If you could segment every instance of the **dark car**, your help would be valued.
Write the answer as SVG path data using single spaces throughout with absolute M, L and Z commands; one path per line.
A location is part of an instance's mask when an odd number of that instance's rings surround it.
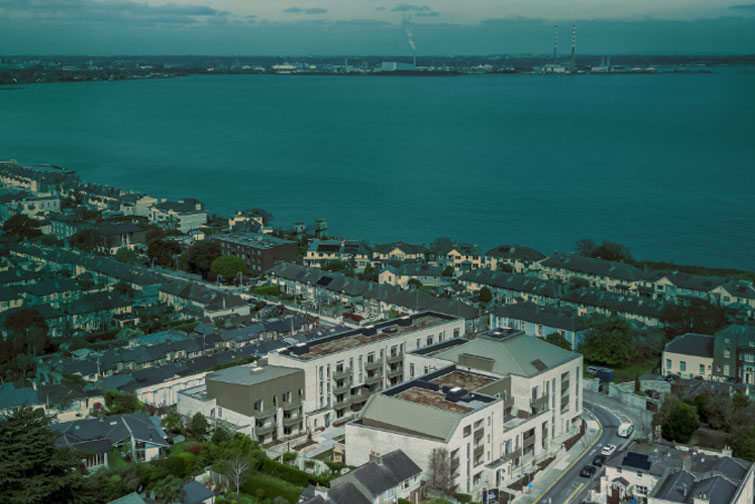
M 660 395 L 660 394 L 658 391 L 650 389 L 648 389 L 647 391 L 646 389 L 646 394 L 650 397 L 654 399 L 659 399 Z
M 670 374 L 665 377 L 665 379 L 668 383 L 669 382 L 676 380 L 676 376 L 671 374 Z
M 591 465 L 588 465 L 584 466 L 580 473 L 580 476 L 588 478 L 590 478 L 597 472 L 597 468 L 595 466 Z
M 599 454 L 597 455 L 596 455 L 592 462 L 593 466 L 601 467 L 604 463 L 607 458 L 605 455 Z

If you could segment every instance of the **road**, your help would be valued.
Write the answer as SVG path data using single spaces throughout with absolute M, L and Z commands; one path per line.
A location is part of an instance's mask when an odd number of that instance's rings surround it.
M 589 465 L 605 444 L 614 444 L 620 448 L 629 440 L 616 436 L 620 419 L 610 411 L 596 404 L 589 403 L 585 400 L 584 406 L 586 410 L 592 411 L 602 425 L 603 431 L 599 440 L 587 453 L 567 467 L 555 484 L 543 494 L 536 504 L 546 504 L 550 503 L 567 504 L 581 503 L 588 491 L 591 484 L 600 477 L 600 469 L 591 479 L 583 478 L 579 474 L 584 465 Z M 573 449 L 582 451 L 585 447 L 580 442 Z

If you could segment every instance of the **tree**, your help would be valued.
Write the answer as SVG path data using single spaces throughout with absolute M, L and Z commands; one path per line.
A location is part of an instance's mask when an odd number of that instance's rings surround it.
M 207 239 L 196 242 L 183 252 L 182 251 L 180 262 L 181 268 L 188 272 L 201 274 L 202 278 L 206 278 L 211 269 L 211 265 L 214 260 L 221 256 L 220 246 L 216 241 Z
M 158 239 L 149 243 L 147 253 L 148 257 L 157 265 L 167 267 L 173 266 L 174 256 L 181 252 L 181 247 L 177 242 L 170 240 Z
M 0 362 L 6 363 L 10 362 L 9 369 L 12 376 L 24 378 L 29 371 L 33 371 L 36 365 L 35 357 L 43 352 L 49 342 L 48 333 L 48 325 L 40 312 L 33 308 L 20 308 L 8 314 L 3 326 L 8 335 L 7 339 L 0 344 Z
M 74 234 L 71 238 L 71 246 L 87 252 L 93 252 L 100 248 L 105 246 L 105 238 L 102 232 L 96 229 L 85 229 Z
M 661 426 L 662 435 L 664 439 L 675 442 L 688 443 L 694 433 L 700 427 L 700 420 L 695 406 L 683 402 L 673 396 L 667 396 L 655 418 L 654 423 Z
M 79 457 L 68 448 L 59 448 L 55 446 L 55 435 L 49 427 L 50 419 L 44 415 L 43 411 L 23 407 L 0 419 L 0 489 L 3 502 L 10 504 L 19 504 L 66 503 L 81 502 L 85 488 L 84 470 Z
M 11 217 L 3 224 L 2 229 L 5 235 L 5 236 L 14 238 L 15 240 L 32 239 L 42 235 L 39 222 L 23 214 L 18 214 Z
M 714 334 L 726 323 L 726 316 L 723 308 L 715 306 L 703 299 L 689 298 L 684 305 L 672 303 L 665 303 L 659 318 L 664 324 L 665 332 L 668 337 L 673 337 L 690 332 L 705 334 Z
M 575 251 L 578 255 L 589 257 L 593 257 L 593 251 L 598 247 L 594 240 L 590 239 L 582 239 L 576 242 Z
M 569 351 L 572 351 L 571 345 L 562 335 L 557 332 L 554 332 L 547 335 L 545 339 L 547 342 Z
M 635 352 L 634 345 L 634 328 L 629 322 L 622 318 L 615 315 L 611 317 L 599 316 L 593 316 L 590 322 L 590 328 L 583 342 L 578 349 L 584 354 L 585 358 L 593 362 L 605 364 L 609 366 L 620 366 L 625 364 L 633 358 Z
M 178 413 L 174 407 L 172 407 L 167 409 L 165 416 L 161 421 L 161 425 L 165 428 L 171 432 L 176 433 L 180 432 L 182 425 L 182 416 Z
M 134 251 L 130 249 L 125 247 L 120 247 L 117 251 L 114 257 L 117 261 L 128 264 L 136 264 L 138 259 Z
M 158 482 L 154 489 L 155 496 L 160 504 L 171 504 L 180 500 L 181 490 L 183 486 L 183 482 L 177 477 L 171 474 L 170 474 Z
M 199 412 L 198 412 L 192 417 L 190 425 L 192 433 L 195 437 L 199 439 L 204 438 L 207 432 L 208 424 L 204 416 Z
M 478 298 L 481 302 L 486 303 L 492 300 L 492 294 L 490 290 L 487 286 L 483 286 L 479 291 L 478 294 Z
M 227 256 L 220 256 L 213 261 L 210 268 L 212 272 L 222 277 L 227 281 L 230 281 L 239 275 L 239 273 L 244 274 L 248 274 L 248 272 L 245 261 L 238 257 L 225 255 Z
M 451 495 L 454 489 L 453 476 L 449 454 L 447 450 L 443 448 L 434 448 L 430 454 L 428 462 L 428 486 L 443 496 L 447 496 Z
M 108 415 L 131 413 L 139 412 L 143 410 L 144 405 L 138 399 L 136 395 L 118 391 L 116 390 L 105 390 L 103 394 L 105 399 L 105 403 Z
M 263 225 L 267 226 L 273 219 L 273 214 L 263 209 L 259 208 L 254 208 L 249 211 L 250 216 L 255 217 L 262 217 Z
M 241 456 L 235 456 L 225 462 L 222 466 L 224 475 L 228 477 L 231 483 L 235 486 L 237 495 L 239 493 L 241 485 L 249 474 L 250 468 L 249 460 Z

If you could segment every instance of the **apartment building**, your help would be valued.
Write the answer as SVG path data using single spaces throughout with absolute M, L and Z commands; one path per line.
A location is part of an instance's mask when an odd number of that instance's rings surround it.
M 578 432 L 582 405 L 581 386 L 583 361 L 582 356 L 528 336 L 518 331 L 512 332 L 497 330 L 478 336 L 473 340 L 450 340 L 413 351 L 406 355 L 404 373 L 410 380 L 372 397 L 358 418 L 346 425 L 346 462 L 353 465 L 364 463 L 372 452 L 386 453 L 398 445 L 426 472 L 431 452 L 438 447 L 448 451 L 457 491 L 474 494 L 484 488 L 501 488 L 513 482 L 535 463 L 558 451 L 562 441 Z
M 297 255 L 297 246 L 295 242 L 274 237 L 275 236 L 253 233 L 233 233 L 216 235 L 212 236 L 220 245 L 222 255 L 233 255 L 244 260 L 249 271 L 255 274 L 266 273 L 279 261 L 295 262 Z
M 464 320 L 433 312 L 423 312 L 417 314 L 343 332 L 308 343 L 301 343 L 270 355 L 267 361 L 272 365 L 303 369 L 305 378 L 304 411 L 310 428 L 326 427 L 335 422 L 344 422 L 355 415 L 364 405 L 370 396 L 386 387 L 404 382 L 404 356 L 408 352 L 452 339 L 458 339 L 465 335 Z
M 186 417 L 190 417 L 199 412 L 209 419 L 216 419 L 264 444 L 302 432 L 304 428 L 303 404 L 305 395 L 304 372 L 300 369 L 272 365 L 266 366 L 257 366 L 253 364 L 231 367 L 206 375 L 204 385 L 184 390 L 178 393 L 178 412 Z

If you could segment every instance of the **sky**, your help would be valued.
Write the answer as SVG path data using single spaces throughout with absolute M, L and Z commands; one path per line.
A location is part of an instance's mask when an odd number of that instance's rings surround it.
M 103 55 L 141 54 L 274 55 L 390 55 L 410 54 L 409 33 L 419 55 L 514 54 L 548 54 L 552 52 L 553 24 L 559 24 L 561 53 L 569 52 L 571 25 L 577 25 L 577 53 L 602 54 L 755 54 L 755 3 L 735 0 L 407 0 L 411 2 L 380 0 L 117 0 L 0 0 L 0 54 L 80 54 Z

